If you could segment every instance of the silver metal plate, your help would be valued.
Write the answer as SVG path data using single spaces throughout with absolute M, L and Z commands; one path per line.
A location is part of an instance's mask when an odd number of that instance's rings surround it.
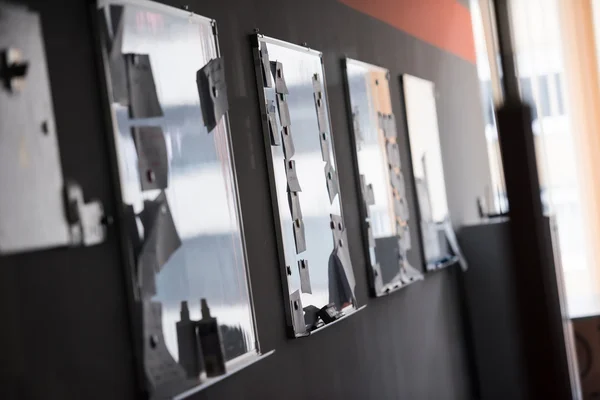
M 69 245 L 71 241 L 71 232 L 65 217 L 64 187 L 45 53 L 42 40 L 39 16 L 23 7 L 0 3 L 0 53 L 13 49 L 21 53 L 23 62 L 28 63 L 26 76 L 15 90 L 10 90 L 0 81 L 0 186 L 2 190 L 0 197 L 0 253 L 14 253 Z

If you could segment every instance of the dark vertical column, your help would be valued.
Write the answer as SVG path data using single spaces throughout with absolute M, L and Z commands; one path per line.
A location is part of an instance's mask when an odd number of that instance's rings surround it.
M 525 368 L 525 380 L 529 399 L 568 399 L 572 397 L 564 333 L 563 329 L 559 294 L 552 256 L 552 245 L 547 225 L 543 217 L 534 141 L 531 125 L 531 108 L 520 100 L 512 46 L 508 0 L 497 0 L 495 8 L 503 74 L 504 104 L 497 108 L 497 123 L 509 206 L 511 241 L 515 257 L 514 267 L 518 330 L 521 344 L 522 362 Z

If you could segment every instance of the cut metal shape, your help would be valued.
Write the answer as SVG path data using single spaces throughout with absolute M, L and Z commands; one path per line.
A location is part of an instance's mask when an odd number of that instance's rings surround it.
M 393 203 L 395 216 L 401 220 L 402 221 L 407 221 L 409 218 L 408 209 L 406 205 L 405 200 L 401 198 L 394 197 Z
M 294 159 L 285 161 L 286 165 L 286 173 L 288 185 L 288 192 L 300 192 L 302 191 L 297 175 L 296 168 Z
M 285 159 L 290 159 L 294 156 L 295 152 L 295 148 L 294 143 L 292 136 L 291 126 L 284 126 L 282 129 L 281 134 L 283 145 L 283 150 Z
M 262 45 L 260 49 L 260 56 L 262 65 L 263 81 L 265 87 L 269 88 L 273 88 L 273 79 L 271 70 L 269 57 L 268 50 L 266 45 Z
M 397 236 L 391 234 L 390 236 L 380 237 L 376 239 L 376 246 L 374 250 L 376 263 L 380 265 L 384 286 L 393 286 L 399 278 L 400 266 L 399 260 L 401 252 L 398 246 L 399 245 Z
M 29 62 L 25 60 L 22 51 L 17 48 L 8 48 L 8 49 L 0 53 L 0 77 L 3 81 L 5 88 L 14 93 L 19 92 L 25 83 L 25 80 L 29 66 Z
M 277 101 L 279 113 L 280 121 L 282 127 L 288 127 L 291 125 L 291 121 L 289 109 L 287 101 L 285 94 L 277 94 Z
M 104 214 L 104 209 L 102 203 L 98 201 L 92 201 L 85 204 L 83 191 L 80 185 L 72 181 L 67 181 L 65 186 L 66 204 L 66 211 L 67 219 L 70 225 L 71 241 L 71 245 L 75 246 L 78 245 L 91 246 L 103 242 L 106 235 L 106 229 L 103 224 Z
M 101 26 L 105 29 L 107 40 L 108 66 L 111 74 L 112 90 L 112 98 L 113 102 L 121 104 L 123 106 L 128 106 L 129 100 L 129 95 L 127 85 L 127 75 L 125 62 L 125 58 L 122 52 L 123 40 L 123 33 L 125 21 L 123 17 L 125 8 L 121 5 L 109 5 L 109 11 L 110 17 L 106 18 L 101 18 Z
M 380 112 L 379 111 L 377 115 L 378 117 L 378 127 L 383 133 L 384 138 L 387 138 L 386 130 L 387 128 L 387 123 L 386 118 L 387 120 L 387 115 L 385 115 Z
M 338 246 L 341 243 L 343 243 L 344 233 L 345 227 L 341 216 L 330 214 L 330 229 L 331 227 L 334 242 L 334 246 Z
M 319 133 L 324 133 L 328 132 L 327 120 L 326 116 L 325 103 L 322 86 L 318 74 L 313 74 L 313 91 L 319 129 Z
M 301 219 L 302 219 L 302 213 L 301 209 L 299 196 L 299 192 L 296 192 L 288 191 L 288 200 L 290 207 L 290 209 L 292 220 Z
M 364 194 L 365 198 L 364 199 L 366 204 L 369 205 L 374 205 L 375 203 L 375 199 L 373 185 L 371 184 L 366 184 L 365 187 Z
M 304 308 L 304 317 L 306 326 L 308 331 L 312 331 L 318 326 L 320 319 L 319 317 L 320 309 L 313 305 L 309 305 Z
M 143 301 L 143 308 L 144 340 L 144 367 L 146 379 L 154 391 L 160 386 L 185 381 L 185 370 L 174 359 L 167 348 L 165 338 L 163 334 L 162 317 L 162 306 L 160 302 Z
M 293 220 L 293 228 L 295 244 L 296 249 L 296 253 L 299 254 L 306 251 L 306 247 L 305 232 L 303 220 L 299 219 Z
M 318 314 L 320 318 L 325 324 L 329 324 L 335 321 L 340 318 L 341 314 L 336 308 L 342 308 L 337 306 L 335 302 L 332 302 L 323 307 L 319 310 Z
M 388 137 L 391 138 L 397 138 L 397 129 L 396 125 L 395 116 L 391 113 L 388 117 Z
M 387 115 L 383 115 L 382 117 L 382 121 L 384 132 L 385 137 L 388 139 L 396 138 L 397 136 L 397 132 L 396 127 L 395 118 L 393 114 L 389 114 Z
M 171 256 L 181 245 L 181 241 L 178 234 L 172 215 L 168 200 L 165 192 L 163 191 L 153 200 L 148 200 L 144 202 L 144 209 L 140 215 L 140 219 L 144 228 L 145 236 L 144 246 L 147 244 L 155 245 L 155 251 L 151 252 L 156 257 L 155 272 L 160 272 Z
M 299 289 L 289 295 L 290 301 L 290 306 L 292 317 L 292 321 L 295 334 L 303 334 L 307 332 L 306 327 L 303 308 Z
M 362 143 L 363 145 L 364 139 L 362 133 L 360 124 L 359 109 L 355 108 L 352 113 L 352 118 L 354 134 L 356 143 L 359 150 L 359 152 L 362 147 Z
M 397 191 L 400 198 L 405 198 L 406 196 L 405 188 L 404 177 L 402 172 L 392 171 L 390 173 L 390 179 L 393 190 L 394 189 Z
M 403 264 L 401 271 L 401 280 L 406 284 L 408 284 L 416 281 L 423 280 L 423 275 L 420 271 L 413 267 L 404 259 Z
M 281 146 L 281 135 L 278 129 L 277 120 L 277 108 L 274 100 L 269 100 L 267 107 L 267 117 L 270 137 L 271 141 L 271 145 L 276 146 Z
M 141 186 L 142 191 L 161 189 L 166 189 L 168 185 L 169 170 L 167 148 L 165 138 L 161 126 L 141 126 L 139 127 L 132 127 L 132 133 L 138 157 L 138 168 Z
M 379 263 L 376 263 L 372 268 L 372 273 L 374 282 L 374 286 L 376 293 L 381 293 L 383 289 L 383 282 L 381 270 Z
M 412 245 L 411 243 L 411 239 L 409 227 L 406 223 L 406 225 L 400 226 L 399 227 L 400 231 L 398 232 L 399 236 L 399 245 L 400 249 L 406 251 L 410 250 Z
M 388 163 L 389 167 L 393 169 L 401 167 L 401 163 L 400 158 L 398 145 L 397 144 L 392 142 L 388 142 L 386 146 Z
M 127 81 L 128 101 L 130 117 L 134 119 L 158 117 L 164 116 L 158 97 L 152 68 L 149 54 L 139 54 L 129 53 L 124 55 L 126 71 Z
M 460 266 L 463 271 L 467 271 L 468 265 L 466 260 L 458 243 L 458 241 L 450 220 L 446 220 L 444 223 L 444 230 L 446 238 L 451 249 L 455 256 L 458 257 L 458 261 Z
M 308 266 L 308 260 L 302 259 L 298 261 L 299 272 L 301 288 L 301 292 L 304 293 L 312 294 L 311 284 L 309 271 Z
M 200 376 L 204 369 L 201 349 L 200 348 L 200 342 L 196 331 L 197 327 L 195 321 L 190 320 L 188 301 L 184 300 L 180 302 L 180 320 L 176 324 L 176 330 L 178 349 L 178 362 L 186 372 L 186 377 L 193 380 Z
M 278 94 L 289 94 L 288 89 L 286 84 L 283 70 L 283 66 L 281 62 L 271 62 L 271 69 L 275 78 L 275 92 Z
M 330 203 L 332 203 L 339 191 L 338 186 L 338 181 L 336 172 L 330 164 L 326 164 L 324 169 L 329 197 Z
M 319 135 L 320 145 L 321 143 L 321 148 L 322 160 L 329 164 L 331 164 L 330 146 L 329 145 L 328 134 L 325 132 L 321 132 Z
M 145 232 L 145 237 L 140 254 L 138 257 L 138 281 L 143 297 L 151 297 L 156 294 L 155 275 L 159 273 L 172 255 L 179 249 L 182 243 L 173 220 L 165 192 L 163 192 L 154 200 L 144 202 L 144 210 L 140 216 Z
M 373 235 L 372 228 L 370 222 L 366 221 L 367 226 L 367 230 L 369 247 L 371 248 L 375 248 L 376 247 L 376 243 Z
M 365 204 L 369 203 L 367 201 L 367 195 L 366 178 L 364 174 L 360 174 L 359 176 L 360 188 L 363 200 L 365 203 Z
M 403 226 L 402 222 L 397 219 L 395 221 L 396 231 L 395 231 L 397 236 L 400 236 L 402 233 L 404 229 L 404 224 Z
M 334 249 L 334 267 L 330 267 L 329 275 L 330 293 L 330 302 L 334 302 L 338 309 L 342 309 L 346 305 L 354 301 L 354 291 L 355 283 L 353 277 L 352 266 L 346 243 L 342 243 Z
M 204 67 L 197 72 L 197 82 L 204 122 L 205 127 L 210 132 L 214 129 L 221 119 L 228 111 L 228 104 L 227 89 L 223 61 L 221 57 L 217 57 L 208 62 Z

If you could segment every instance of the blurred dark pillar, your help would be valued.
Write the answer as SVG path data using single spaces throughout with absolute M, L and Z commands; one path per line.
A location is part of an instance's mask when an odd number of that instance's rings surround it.
M 494 4 L 503 78 L 504 103 L 496 109 L 499 138 L 509 206 L 511 241 L 515 258 L 513 267 L 515 279 L 514 285 L 517 307 L 517 318 L 525 376 L 524 377 L 529 399 L 572 399 L 572 389 L 560 297 L 555 268 L 550 230 L 544 221 L 531 120 L 531 108 L 520 100 L 512 43 L 508 0 L 496 0 Z

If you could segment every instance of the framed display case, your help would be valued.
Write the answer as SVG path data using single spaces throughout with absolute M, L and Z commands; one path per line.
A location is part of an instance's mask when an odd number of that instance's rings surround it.
M 102 0 L 98 2 L 97 13 L 102 65 L 107 85 L 107 108 L 112 128 L 111 139 L 120 200 L 119 219 L 134 310 L 142 317 L 135 322 L 136 342 L 143 337 L 139 351 L 148 392 L 154 398 L 171 398 L 184 392 L 196 391 L 258 358 L 259 350 L 256 332 L 227 112 L 227 90 L 220 55 L 215 21 L 186 11 L 151 2 Z
M 345 59 L 344 64 L 348 109 L 354 147 L 354 157 L 358 191 L 361 198 L 361 218 L 364 249 L 369 256 L 368 269 L 372 294 L 376 296 L 385 295 L 423 278 L 422 274 L 408 263 L 407 254 L 411 247 L 411 240 L 408 222 L 410 218 L 405 186 L 405 174 L 400 161 L 395 118 L 391 104 L 389 84 L 390 75 L 387 69 L 352 59 Z
M 256 76 L 269 173 L 272 203 L 276 223 L 275 230 L 277 239 L 288 329 L 290 337 L 305 336 L 356 311 L 357 305 L 354 293 L 355 278 L 348 250 L 348 243 L 339 192 L 334 149 L 330 126 L 324 69 L 320 52 L 260 35 L 253 37 Z
M 459 250 L 455 240 L 449 216 L 443 167 L 439 136 L 436 102 L 435 86 L 432 82 L 406 74 L 402 76 L 403 93 L 406 111 L 406 122 L 409 136 L 414 183 L 416 194 L 419 226 L 425 266 L 427 271 L 431 271 L 446 267 L 459 261 Z

